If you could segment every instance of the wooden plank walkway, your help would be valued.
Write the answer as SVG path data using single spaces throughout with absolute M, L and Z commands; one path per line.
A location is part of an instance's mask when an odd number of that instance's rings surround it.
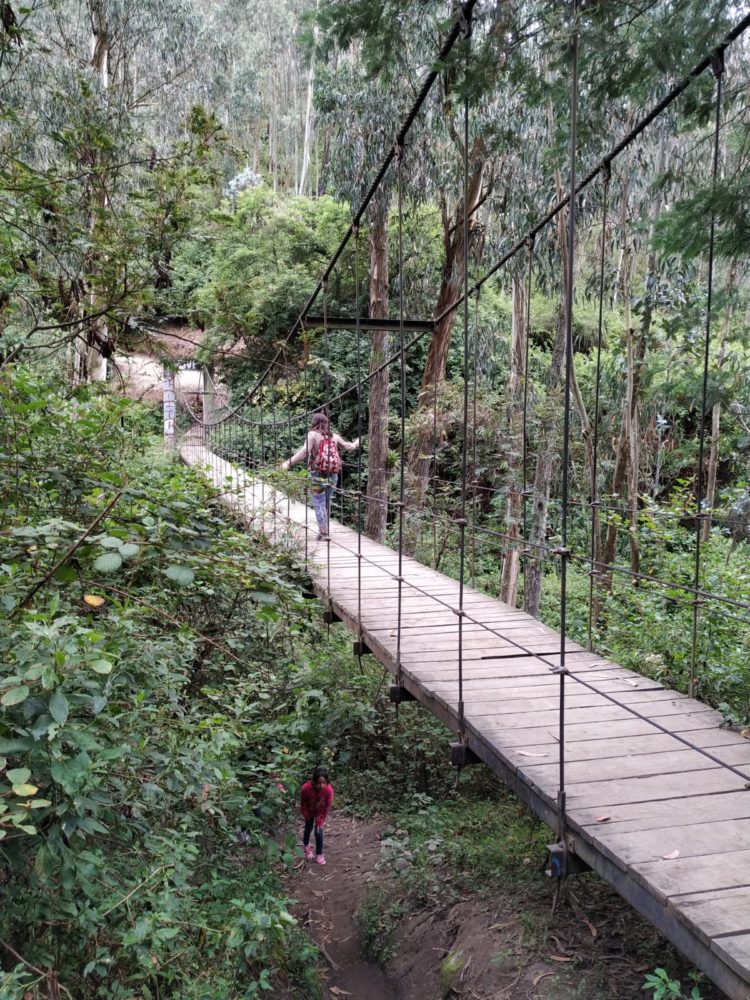
M 721 716 L 706 706 L 569 642 L 566 648 L 566 771 L 569 847 L 651 921 L 732 1000 L 750 999 L 750 792 L 747 781 L 721 764 L 732 764 L 750 776 L 750 742 L 737 733 L 720 728 Z M 464 700 L 468 745 L 554 830 L 556 826 L 559 680 L 549 666 L 559 663 L 559 635 L 530 616 L 470 588 L 464 588 Z M 330 544 L 317 542 L 314 512 L 208 452 L 197 437 L 187 436 L 180 452 L 186 464 L 201 467 L 239 517 L 277 542 L 307 553 L 316 593 L 392 672 L 396 664 L 398 588 L 396 553 L 332 521 Z M 458 582 L 405 557 L 402 610 L 402 682 L 412 695 L 455 732 L 458 724 L 457 635 Z M 362 609 L 358 597 L 358 547 L 361 543 Z M 688 746 L 679 737 L 709 752 L 715 760 Z

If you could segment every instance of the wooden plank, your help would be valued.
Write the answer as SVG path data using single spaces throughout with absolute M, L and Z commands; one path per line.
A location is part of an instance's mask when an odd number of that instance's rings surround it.
M 655 801 L 672 800 L 698 794 L 704 795 L 729 791 L 744 791 L 744 781 L 731 772 L 717 766 L 703 770 L 674 774 L 667 783 L 662 775 L 615 779 L 607 781 L 566 785 L 567 797 L 571 811 L 583 808 L 600 808 L 602 813 L 610 812 L 612 807 L 628 803 L 645 803 Z
M 670 905 L 685 923 L 689 924 L 700 938 L 708 943 L 712 938 L 750 933 L 750 885 L 714 892 L 690 894 L 670 898 Z
M 674 773 L 701 771 L 718 766 L 698 752 L 687 748 L 654 753 L 647 753 L 618 757 L 569 761 L 566 756 L 566 784 L 571 785 L 578 783 L 599 783 L 621 778 L 642 778 L 658 775 L 663 776 L 668 787 L 667 777 Z M 534 781 L 554 781 L 557 777 L 557 764 L 549 764 L 531 759 L 526 762 L 519 758 L 518 752 L 509 750 L 508 756 L 524 765 L 526 771 Z
M 701 865 L 705 857 L 750 850 L 750 826 L 744 818 L 658 828 L 644 831 L 620 831 L 605 824 L 589 830 L 594 842 L 599 844 L 610 856 L 630 865 L 660 860 L 675 851 L 679 851 L 679 857 L 701 859 Z M 750 914 L 747 925 L 750 930 Z M 747 873 L 750 879 L 750 865 Z
M 577 723 L 566 722 L 566 745 L 571 746 L 570 741 L 595 741 L 620 736 L 651 735 L 658 731 L 648 722 L 632 717 L 627 717 L 621 720 L 604 719 Z M 485 730 L 492 735 L 493 742 L 500 748 L 519 746 L 545 745 L 549 743 L 559 744 L 556 719 L 554 726 L 544 726 L 492 729 Z
M 503 723 L 507 715 L 516 715 L 520 717 L 538 712 L 560 708 L 558 694 L 520 699 L 504 699 L 491 695 L 487 697 L 480 693 L 464 692 L 464 700 L 467 710 L 476 719 L 486 719 L 486 726 L 492 726 L 492 717 L 503 717 Z M 566 710 L 591 706 L 599 706 L 603 709 L 612 707 L 628 714 L 628 696 L 626 692 L 615 696 L 621 704 L 616 704 L 597 692 L 584 691 L 565 694 Z M 645 716 L 662 719 L 672 714 L 678 714 L 684 711 L 679 702 L 674 699 L 668 691 L 642 692 L 653 696 L 653 701 L 643 704 L 639 703 L 634 707 Z M 453 692 L 453 688 L 446 685 L 444 691 L 437 685 L 431 684 L 430 687 L 434 692 L 450 696 Z
M 750 985 L 750 934 L 742 934 L 715 939 L 712 943 L 712 951 L 726 961 L 729 966 Z M 746 995 L 750 997 L 750 992 Z
M 750 885 L 750 850 L 740 850 L 703 858 L 699 865 L 691 858 L 681 858 L 636 864 L 631 867 L 632 874 L 664 904 L 670 897 L 700 892 L 708 892 Z
M 634 755 L 660 753 L 684 749 L 685 747 L 675 736 L 661 733 L 650 727 L 639 735 L 619 737 L 602 736 L 598 739 L 589 739 L 581 741 L 571 740 L 568 733 L 565 745 L 565 758 L 567 763 L 601 760 L 613 758 L 617 759 Z M 531 757 L 529 763 L 534 764 L 534 754 L 549 753 L 552 747 L 557 755 L 559 740 L 552 732 L 548 732 L 546 742 L 526 743 L 522 747 Z M 601 733 L 608 732 L 610 727 L 604 725 Z
M 554 672 L 544 670 L 544 663 L 531 676 L 535 679 L 528 685 L 519 683 L 517 675 L 500 675 L 496 665 L 494 674 L 487 673 L 488 667 L 476 667 L 476 661 L 472 661 L 471 668 L 464 670 L 463 689 L 465 693 L 480 693 L 488 702 L 498 698 L 504 699 L 509 697 L 526 698 L 538 697 L 544 693 L 543 689 L 548 689 L 547 693 L 559 698 L 559 683 Z M 436 670 L 425 667 L 419 675 L 423 683 L 427 683 L 436 690 L 445 691 L 457 690 L 458 684 L 457 672 L 435 677 Z M 617 700 L 626 703 L 620 696 L 630 693 L 634 690 L 626 678 L 620 679 L 615 678 L 609 682 L 599 682 L 595 685 L 597 693 L 616 695 Z M 593 693 L 586 687 L 579 687 L 566 694 L 566 699 L 574 694 L 587 695 Z M 647 688 L 645 680 L 643 691 L 663 693 L 667 690 L 655 683 Z M 507 660 L 508 670 L 512 669 L 513 660 Z M 493 661 L 500 664 L 504 661 Z
M 554 644 L 559 642 L 559 636 L 550 630 L 529 628 L 527 623 L 504 617 L 499 615 L 483 618 L 481 623 L 470 621 L 465 624 L 464 631 L 486 631 L 488 625 L 503 635 L 514 639 L 518 636 L 542 636 Z M 445 630 L 458 631 L 458 617 L 456 613 L 445 610 L 442 614 L 426 616 L 421 620 L 413 623 L 410 627 L 421 635 L 428 636 L 441 634 Z M 363 609 L 362 624 L 375 634 L 392 631 L 393 624 L 371 614 L 365 614 Z
M 700 794 L 700 790 L 693 789 L 692 793 L 683 798 L 633 803 L 621 803 L 603 810 L 599 807 L 582 807 L 571 805 L 568 816 L 578 827 L 601 827 L 599 820 L 602 815 L 608 815 L 607 826 L 616 832 L 637 831 L 665 828 L 680 824 L 699 823 L 710 824 L 728 819 L 750 820 L 750 791 L 745 789 L 718 793 Z
M 505 733 L 509 731 L 541 727 L 557 729 L 559 721 L 559 713 L 556 707 L 554 710 L 538 710 L 526 713 L 522 716 L 488 716 L 481 719 L 480 728 L 484 734 L 491 737 L 494 732 Z M 627 709 L 607 704 L 602 706 L 566 709 L 566 734 L 569 726 L 579 723 L 600 723 L 634 719 Z

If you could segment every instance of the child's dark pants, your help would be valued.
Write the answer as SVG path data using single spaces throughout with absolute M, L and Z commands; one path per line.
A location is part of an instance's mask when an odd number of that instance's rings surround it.
M 315 827 L 315 836 L 316 854 L 320 856 L 323 852 L 323 829 L 320 827 Z M 303 841 L 303 843 L 306 847 L 309 844 L 315 821 L 314 819 L 310 819 L 305 822 Z

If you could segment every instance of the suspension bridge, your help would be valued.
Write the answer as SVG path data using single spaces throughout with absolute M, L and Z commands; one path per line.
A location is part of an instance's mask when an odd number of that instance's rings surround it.
M 467 252 L 456 297 L 428 321 L 405 315 L 403 281 L 399 281 L 398 317 L 385 322 L 359 314 L 359 230 L 373 197 L 388 176 L 394 176 L 398 209 L 398 271 L 403 274 L 403 173 L 408 154 L 406 139 L 439 73 L 431 70 L 350 225 L 301 314 L 256 384 L 242 397 L 196 411 L 185 401 L 192 425 L 179 443 L 183 460 L 201 470 L 242 522 L 302 555 L 329 622 L 341 621 L 353 632 L 356 655 L 372 654 L 393 674 L 392 701 L 418 700 L 456 734 L 451 760 L 458 768 L 483 761 L 554 831 L 549 867 L 560 880 L 588 867 L 598 873 L 732 999 L 750 998 L 750 743 L 738 732 L 723 728 L 723 716 L 692 696 L 699 689 L 701 608 L 713 601 L 747 626 L 750 604 L 737 597 L 713 593 L 703 586 L 702 549 L 705 432 L 715 258 L 715 218 L 707 229 L 707 294 L 699 459 L 696 471 L 694 576 L 692 582 L 654 579 L 631 568 L 603 564 L 595 547 L 582 551 L 570 538 L 570 465 L 576 210 L 579 193 L 599 184 L 604 233 L 611 176 L 620 155 L 699 78 L 712 73 L 714 86 L 711 185 L 717 184 L 725 53 L 750 25 L 748 15 L 579 180 L 577 176 L 577 31 L 571 27 L 569 191 L 478 279 L 470 282 Z M 560 540 L 554 544 L 533 543 L 524 525 L 518 536 L 479 525 L 471 502 L 476 498 L 475 423 L 476 355 L 472 366 L 469 305 L 509 262 L 526 259 L 528 324 L 535 241 L 558 216 L 566 221 L 568 263 L 563 286 L 565 333 L 564 390 L 561 395 Z M 331 521 L 329 537 L 319 540 L 308 501 L 309 482 L 294 495 L 300 477 L 283 477 L 276 471 L 316 409 L 331 412 L 346 399 L 356 403 L 357 433 L 365 432 L 364 391 L 373 378 L 394 365 L 400 376 L 398 499 L 378 499 L 364 491 L 362 463 L 334 492 L 342 517 Z M 463 438 L 457 506 L 449 515 L 409 500 L 406 475 L 407 421 L 406 365 L 408 352 L 450 315 L 463 316 Z M 692 618 L 689 694 L 680 693 L 596 654 L 591 629 L 596 586 L 606 572 L 655 583 L 690 603 Z M 475 530 L 492 533 L 527 566 L 534 558 L 555 560 L 560 580 L 560 631 L 469 585 L 468 553 Z M 323 330 L 323 345 L 331 329 L 351 331 L 358 372 L 356 383 L 312 406 L 307 393 L 308 354 L 302 371 L 306 395 L 297 412 L 278 410 L 298 361 L 290 356 L 294 339 L 308 328 Z M 456 541 L 457 579 L 409 555 L 408 533 L 415 520 L 449 519 Z M 589 574 L 589 642 L 585 646 L 567 639 L 568 566 L 582 565 Z M 601 239 L 596 387 L 592 410 L 593 456 L 588 507 L 593 539 L 602 509 L 597 468 L 605 240 Z M 329 316 L 327 285 L 350 242 L 353 246 L 357 306 L 352 317 Z M 391 328 L 399 349 L 364 375 L 362 336 L 370 330 Z M 373 541 L 363 533 L 363 506 L 374 501 L 388 505 L 394 548 Z M 438 55 L 438 68 L 458 43 L 469 66 L 473 0 L 467 0 Z M 464 97 L 463 192 L 458 222 L 469 247 L 469 96 Z M 527 392 L 523 389 L 523 484 L 514 491 L 522 509 L 538 498 L 527 474 Z M 432 419 L 432 481 L 436 481 L 437 418 Z M 528 336 L 520 378 L 527 385 Z M 436 413 L 439 378 L 428 401 Z

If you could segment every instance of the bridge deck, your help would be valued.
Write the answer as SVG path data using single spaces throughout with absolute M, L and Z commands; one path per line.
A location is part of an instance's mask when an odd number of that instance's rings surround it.
M 720 728 L 721 715 L 702 704 L 569 642 L 567 648 L 565 755 L 569 846 L 734 1000 L 750 998 L 750 792 L 744 779 L 721 765 L 725 761 L 750 774 L 750 743 L 738 733 Z M 559 680 L 549 666 L 559 662 L 560 635 L 530 616 L 470 588 L 464 588 L 464 700 L 467 743 L 553 830 L 556 826 Z M 181 450 L 184 461 L 203 469 L 239 515 L 278 542 L 307 550 L 315 591 L 354 633 L 360 635 L 374 655 L 393 672 L 396 664 L 398 588 L 396 553 L 332 521 L 330 545 L 318 542 L 313 512 L 208 452 L 197 439 L 187 438 Z M 411 694 L 455 732 L 458 722 L 457 637 L 458 582 L 405 557 L 402 602 L 401 681 Z M 358 545 L 362 544 L 362 595 L 358 596 Z M 675 734 L 710 752 L 716 761 L 685 745 Z

